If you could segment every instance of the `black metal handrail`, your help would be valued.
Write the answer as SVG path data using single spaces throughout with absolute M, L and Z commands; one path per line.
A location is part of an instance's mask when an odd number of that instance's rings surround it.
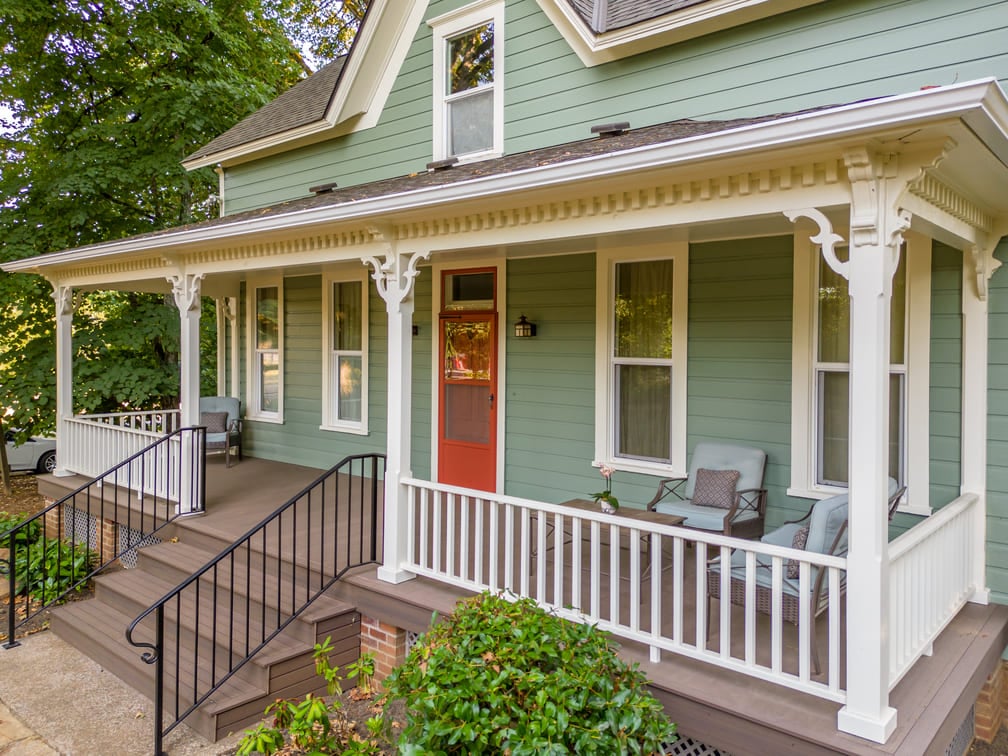
M 19 645 L 15 638 L 16 630 L 42 611 L 60 601 L 100 572 L 138 547 L 143 539 L 159 531 L 182 513 L 202 511 L 205 503 L 205 427 L 181 428 L 162 437 L 97 477 L 0 535 L 0 543 L 7 542 L 9 549 L 7 564 L 10 601 L 8 607 L 6 649 Z M 83 546 L 98 555 L 87 574 L 78 577 L 58 596 L 39 602 L 25 601 L 25 615 L 17 622 L 14 601 L 19 586 L 29 585 L 44 575 L 47 562 L 55 565 L 57 583 L 63 575 L 63 555 Z M 37 565 L 27 558 L 20 574 L 16 569 L 20 549 L 28 550 L 32 544 L 17 536 L 30 528 L 37 528 L 53 541 Z M 103 537 L 102 528 L 108 521 L 141 533 L 141 537 L 130 539 L 116 538 L 113 546 Z M 181 513 L 175 506 L 178 502 L 170 496 L 174 489 L 178 500 L 191 502 L 191 508 Z M 178 455 L 172 454 L 173 446 L 178 448 Z
M 311 605 L 349 569 L 378 562 L 379 495 L 385 475 L 385 456 L 380 454 L 349 455 L 245 533 L 198 570 L 137 616 L 126 631 L 127 642 L 143 650 L 142 660 L 155 666 L 154 702 L 155 754 L 163 754 L 163 738 Z

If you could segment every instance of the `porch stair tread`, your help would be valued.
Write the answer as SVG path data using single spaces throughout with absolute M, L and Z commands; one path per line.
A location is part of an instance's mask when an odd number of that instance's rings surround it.
M 266 706 L 275 699 L 324 692 L 325 684 L 314 672 L 313 645 L 328 635 L 333 641 L 332 663 L 343 668 L 359 656 L 359 617 L 353 604 L 323 594 L 283 631 L 237 671 L 213 695 L 186 718 L 185 723 L 211 741 L 261 719 Z M 178 583 L 208 563 L 219 553 L 171 539 L 139 549 L 136 569 L 110 571 L 95 580 L 95 597 L 61 606 L 53 611 L 52 631 L 94 659 L 98 663 L 149 697 L 153 694 L 153 667 L 140 659 L 143 651 L 127 643 L 124 632 L 138 614 L 170 592 Z M 233 642 L 238 654 L 244 657 L 247 621 L 250 649 L 261 641 L 264 611 L 268 623 L 277 601 L 267 599 L 267 607 L 255 601 L 245 604 L 246 571 L 253 585 L 261 584 L 264 570 L 242 566 L 235 571 L 234 616 L 231 620 L 231 574 L 218 573 L 220 606 L 215 617 L 218 640 L 214 648 L 210 618 L 215 616 L 213 591 L 202 592 L 199 599 L 198 666 L 203 675 L 213 668 L 218 679 L 228 673 L 229 644 Z M 196 601 L 189 595 L 182 600 L 179 612 L 182 659 L 193 657 L 196 639 Z M 174 659 L 166 659 L 165 670 L 166 702 L 174 699 Z M 139 625 L 134 636 L 140 641 L 153 640 L 153 620 Z M 179 681 L 184 695 L 193 685 L 193 674 L 183 662 Z M 175 633 L 173 608 L 166 613 L 166 635 Z M 287 575 L 294 574 L 294 566 L 285 562 L 281 569 Z M 288 592 L 283 597 L 284 609 L 288 609 Z M 182 711 L 190 705 L 180 698 Z M 271 561 L 266 559 L 267 579 Z M 299 587 L 298 602 L 304 598 Z

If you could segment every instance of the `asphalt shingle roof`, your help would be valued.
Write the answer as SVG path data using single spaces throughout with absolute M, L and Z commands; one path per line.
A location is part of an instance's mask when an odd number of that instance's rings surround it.
M 201 158 L 322 120 L 336 90 L 347 56 L 345 55 L 326 65 L 232 127 L 187 157 L 186 161 Z

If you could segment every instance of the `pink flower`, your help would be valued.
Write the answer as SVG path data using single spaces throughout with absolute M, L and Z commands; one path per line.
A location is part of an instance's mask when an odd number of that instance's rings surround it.
M 611 477 L 614 472 L 613 468 L 606 465 L 600 465 L 600 472 L 604 478 L 608 481 Z

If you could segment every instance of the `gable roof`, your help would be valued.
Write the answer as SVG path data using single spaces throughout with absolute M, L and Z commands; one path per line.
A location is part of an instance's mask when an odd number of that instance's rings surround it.
M 422 0 L 371 0 L 349 53 L 324 67 L 204 146 L 181 162 L 189 170 L 216 164 L 231 165 L 320 141 L 374 125 L 377 121 L 428 4 Z
M 323 67 L 242 120 L 228 130 L 185 158 L 184 162 L 188 163 L 261 139 L 318 122 L 323 120 L 345 67 L 347 55 L 343 55 Z

